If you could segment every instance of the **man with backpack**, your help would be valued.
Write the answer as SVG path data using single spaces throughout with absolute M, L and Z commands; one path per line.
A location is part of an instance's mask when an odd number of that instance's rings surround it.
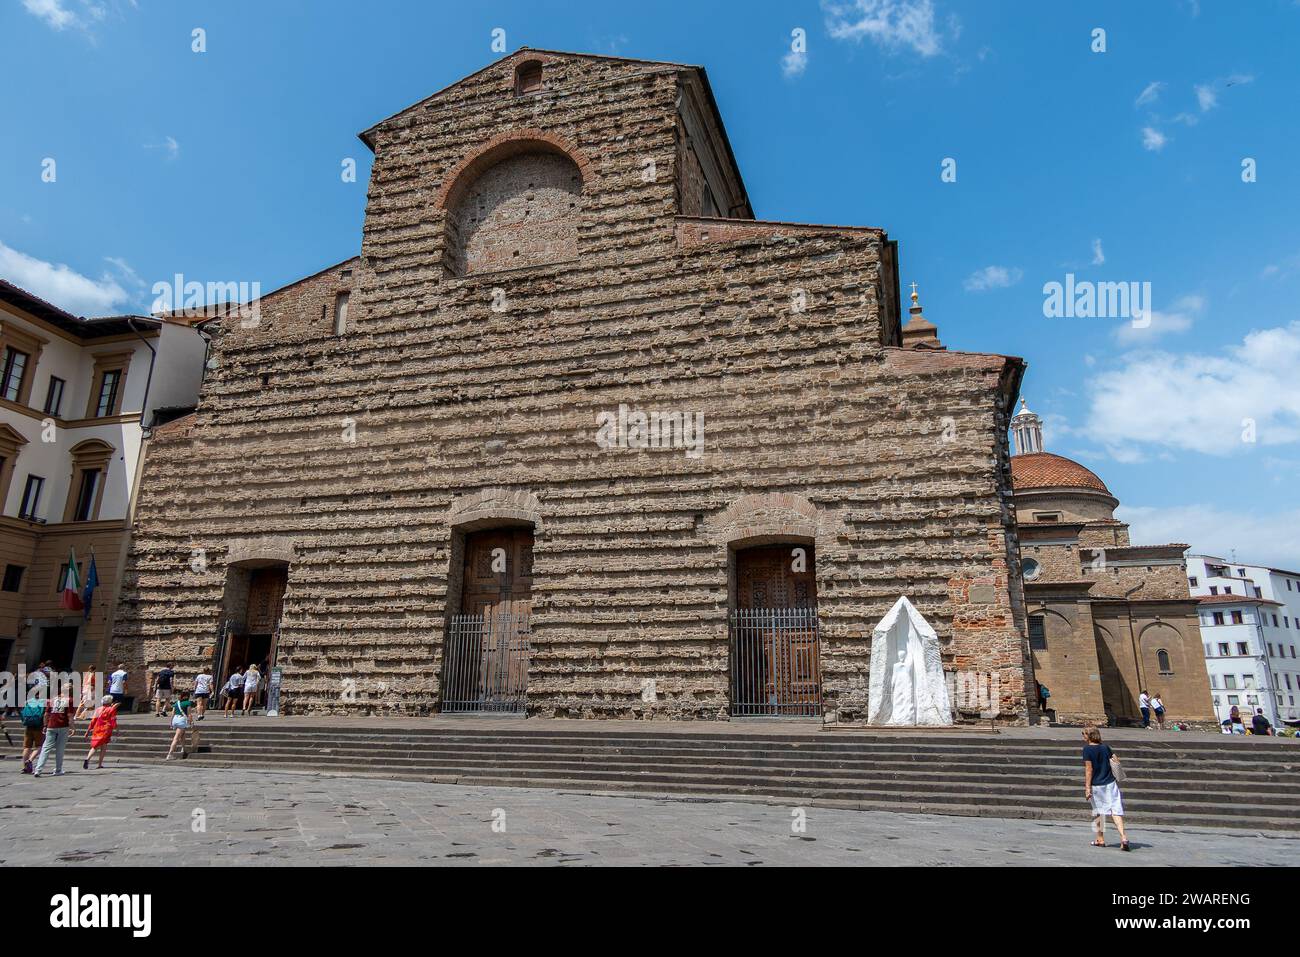
M 24 731 L 22 759 L 23 763 L 22 774 L 33 774 L 33 763 L 40 751 L 44 742 L 45 702 L 43 695 L 34 687 L 20 713 L 20 718 Z
M 163 716 L 171 702 L 175 675 L 174 669 L 169 662 L 154 676 L 154 710 L 156 716 Z
M 57 695 L 47 702 L 45 717 L 45 739 L 32 772 L 34 777 L 40 777 L 51 752 L 55 754 L 55 776 L 62 775 L 65 750 L 71 732 L 75 707 L 71 689 L 59 688 Z

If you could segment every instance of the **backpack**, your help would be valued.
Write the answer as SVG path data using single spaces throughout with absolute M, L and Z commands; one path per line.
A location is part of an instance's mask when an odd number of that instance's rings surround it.
M 25 728 L 37 729 L 42 727 L 44 723 L 45 707 L 43 702 L 33 699 L 25 704 L 20 714 L 22 723 Z

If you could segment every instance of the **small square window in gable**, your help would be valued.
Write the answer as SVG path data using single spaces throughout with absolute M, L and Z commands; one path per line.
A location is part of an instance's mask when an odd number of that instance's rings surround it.
M 542 82 L 543 70 L 541 61 L 526 61 L 518 66 L 515 72 L 515 95 L 522 95 L 537 92 L 542 89 Z

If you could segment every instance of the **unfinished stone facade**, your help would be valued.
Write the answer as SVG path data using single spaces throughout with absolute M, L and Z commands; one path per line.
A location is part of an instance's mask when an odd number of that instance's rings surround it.
M 1128 526 L 1113 516 L 1118 503 L 1098 476 L 1074 461 L 1042 450 L 1041 420 L 1026 408 L 1012 420 L 1020 447 L 1039 450 L 1015 455 L 1012 462 L 1024 585 L 1030 619 L 1030 643 L 1035 677 L 1049 689 L 1048 714 L 1062 723 L 1132 724 L 1141 721 L 1138 699 L 1142 689 L 1162 696 L 1168 719 L 1211 728 L 1214 724 L 1208 679 L 1201 647 L 1197 601 L 1189 595 L 1184 544 L 1131 545 Z
M 212 322 L 214 359 L 195 417 L 154 437 L 114 649 L 143 671 L 166 657 L 183 673 L 217 662 L 216 636 L 241 625 L 222 602 L 231 563 L 283 561 L 288 573 L 275 649 L 286 712 L 429 713 L 441 708 L 449 623 L 492 568 L 465 570 L 478 535 L 526 529 L 510 599 L 531 616 L 525 707 L 533 715 L 723 719 L 731 714 L 729 616 L 741 603 L 735 569 L 752 547 L 779 545 L 812 555 L 822 709 L 850 719 L 866 714 L 871 628 L 904 593 L 939 631 L 946 669 L 996 675 L 997 701 L 960 710 L 959 720 L 990 711 L 1014 722 L 1034 717 L 1020 582 L 1009 575 L 1016 553 L 1007 431 L 1023 363 L 1000 355 L 946 352 L 932 335 L 915 348 L 904 348 L 895 245 L 882 230 L 755 221 L 702 68 L 522 49 L 363 133 L 375 153 L 360 256 L 262 298 L 260 325 Z M 700 447 L 597 441 L 600 418 L 643 412 L 702 418 Z M 347 319 L 338 334 L 338 295 L 347 292 Z

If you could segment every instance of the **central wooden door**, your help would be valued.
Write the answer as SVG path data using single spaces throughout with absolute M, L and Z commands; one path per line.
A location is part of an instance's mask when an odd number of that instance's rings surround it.
M 531 609 L 533 531 L 529 527 L 512 527 L 474 533 L 466 537 L 461 609 L 464 614 L 483 614 L 489 611 L 528 614 Z
M 731 624 L 732 714 L 820 716 L 821 702 L 819 654 L 819 630 L 816 607 L 815 556 L 813 545 L 779 545 L 752 548 L 736 552 L 736 607 Z
M 533 545 L 532 527 L 509 527 L 468 534 L 464 540 L 461 603 L 461 613 L 452 617 L 446 648 L 442 704 L 444 711 L 524 711 L 529 663 Z
M 814 550 L 812 546 L 778 545 L 747 549 L 737 553 L 738 607 L 749 609 L 781 609 L 809 608 L 815 606 Z

